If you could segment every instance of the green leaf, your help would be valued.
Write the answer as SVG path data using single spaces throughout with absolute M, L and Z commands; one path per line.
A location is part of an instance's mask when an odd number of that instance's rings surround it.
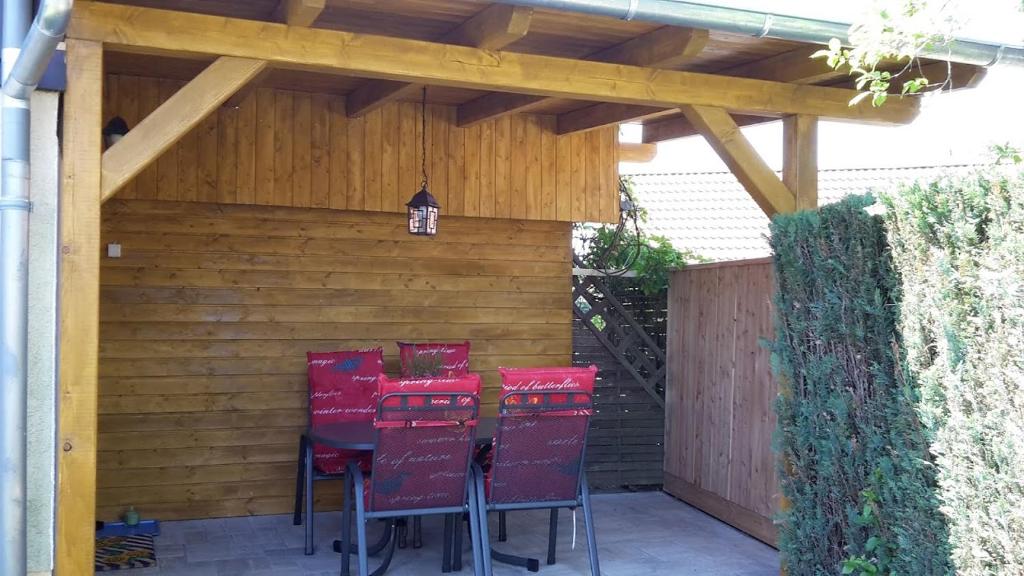
M 880 107 L 886 102 L 888 95 L 886 92 L 875 92 L 872 98 L 872 105 L 875 107 Z

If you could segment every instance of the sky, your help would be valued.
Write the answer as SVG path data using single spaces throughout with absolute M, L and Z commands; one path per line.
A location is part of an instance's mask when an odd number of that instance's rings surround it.
M 1011 144 L 1024 149 L 1024 67 L 994 66 L 976 89 L 930 95 L 923 98 L 921 115 L 910 125 L 892 127 L 822 121 L 819 128 L 819 165 L 820 169 L 942 165 L 984 162 L 991 158 L 992 144 Z M 1024 14 L 1015 9 L 1020 0 L 975 0 L 966 14 L 962 36 L 1017 45 L 1024 43 Z M 631 173 L 727 171 L 727 167 L 699 136 L 659 144 L 655 160 L 644 164 L 622 164 L 621 173 Z M 870 2 L 844 2 L 801 0 L 715 0 L 716 4 L 842 21 L 854 21 Z M 782 169 L 782 127 L 779 121 L 742 130 L 771 167 Z M 634 126 L 623 126 L 622 141 L 640 141 L 639 129 Z

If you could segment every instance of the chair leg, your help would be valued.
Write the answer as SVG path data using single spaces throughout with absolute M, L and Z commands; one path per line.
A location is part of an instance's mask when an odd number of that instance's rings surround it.
M 553 507 L 550 511 L 547 564 L 552 565 L 556 563 L 556 548 L 557 542 L 558 520 L 559 510 Z
M 293 525 L 300 525 L 302 522 L 302 503 L 303 491 L 305 480 L 305 460 L 306 444 L 307 440 L 305 434 L 300 434 L 297 472 L 296 483 L 296 491 L 293 521 Z
M 581 480 L 581 496 L 584 515 L 585 525 L 592 576 L 600 576 L 600 572 L 596 539 L 596 532 L 593 520 L 589 488 L 585 473 Z
M 350 563 L 348 550 L 351 550 L 351 534 L 352 512 L 353 501 L 352 496 L 352 477 L 347 473 L 344 478 L 343 501 L 342 523 L 340 549 L 347 552 L 341 554 L 341 576 L 349 576 Z
M 463 529 L 463 523 L 465 519 L 464 514 L 459 514 L 454 516 L 453 547 L 453 571 L 462 571 L 463 549 L 462 539 Z
M 396 531 L 397 539 L 397 544 L 399 549 L 405 549 L 408 545 L 408 518 L 401 518 L 396 520 L 397 532 Z
M 313 442 L 307 441 L 305 447 L 304 470 L 305 468 L 305 498 L 306 502 L 305 511 L 305 555 L 311 555 L 314 553 L 315 545 L 315 539 L 314 491 L 313 487 L 314 483 L 313 454 Z
M 491 561 L 491 553 L 488 527 L 486 497 L 484 486 L 484 475 L 479 466 L 474 466 L 475 473 L 474 480 L 476 487 L 477 510 L 479 531 L 474 536 L 474 543 L 481 552 L 484 576 L 491 576 L 493 572 Z
M 499 518 L 498 533 L 498 542 L 507 542 L 507 522 L 506 511 L 502 510 L 498 514 Z
M 359 576 L 369 576 L 365 509 L 363 496 L 362 483 L 363 485 L 362 473 L 357 466 L 350 464 L 349 469 L 353 482 L 354 496 L 356 512 L 356 525 L 358 553 L 358 562 Z
M 417 549 L 422 547 L 422 529 L 421 524 L 422 518 L 419 516 L 415 516 L 412 523 L 413 541 L 413 548 Z
M 470 484 L 468 488 L 469 520 L 472 539 L 473 566 L 474 576 L 492 576 L 489 567 L 489 556 L 487 548 L 486 525 L 480 526 L 480 509 L 484 507 L 479 500 L 479 496 L 476 484 L 476 469 L 470 475 Z M 456 553 L 457 561 L 461 569 L 461 547 Z M 456 532 L 461 532 L 461 526 L 456 528 Z
M 454 540 L 453 527 L 453 514 L 444 514 L 443 542 L 442 573 L 450 573 L 452 570 L 453 538 Z

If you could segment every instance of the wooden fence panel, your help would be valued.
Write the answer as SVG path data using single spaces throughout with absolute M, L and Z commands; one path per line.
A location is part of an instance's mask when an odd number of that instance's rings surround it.
M 774 546 L 777 532 L 771 520 L 779 497 L 771 440 L 776 422 L 772 404 L 778 390 L 770 372 L 770 353 L 760 342 L 772 336 L 772 262 L 764 259 L 691 266 L 672 275 L 668 300 L 667 365 L 664 479 L 665 491 Z

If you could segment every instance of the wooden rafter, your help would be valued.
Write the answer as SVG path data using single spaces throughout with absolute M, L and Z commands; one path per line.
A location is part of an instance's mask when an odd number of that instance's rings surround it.
M 102 201 L 108 200 L 125 184 L 216 109 L 241 87 L 266 67 L 266 61 L 233 57 L 219 58 L 144 119 L 126 135 L 102 155 Z
M 683 117 L 679 116 L 669 117 L 644 124 L 642 140 L 645 143 L 656 143 L 701 134 L 698 130 Z M 735 114 L 731 116 L 737 125 L 743 127 L 778 120 L 778 118 L 748 115 Z
M 281 0 L 275 11 L 275 19 L 286 24 L 293 26 L 300 26 L 307 27 L 312 25 L 324 10 L 326 6 L 326 0 Z
M 486 50 L 499 50 L 528 34 L 533 9 L 505 4 L 493 4 L 478 13 L 442 38 L 441 43 L 474 47 Z M 353 117 L 365 114 L 389 102 L 409 96 L 421 88 L 420 84 L 394 81 L 380 80 L 369 82 L 352 92 L 346 99 L 346 110 L 348 115 Z
M 704 137 L 764 212 L 770 216 L 779 213 L 793 212 L 796 206 L 796 200 L 792 192 L 766 163 L 742 133 L 737 125 L 724 109 L 702 106 L 686 106 L 681 109 L 687 119 Z
M 282 25 L 238 19 L 95 2 L 88 2 L 74 12 L 68 36 L 104 42 L 107 50 L 200 56 L 221 55 L 268 60 L 273 66 L 475 89 L 499 90 L 543 96 L 669 107 L 687 105 L 717 106 L 734 112 L 773 115 L 805 113 L 822 117 L 881 123 L 908 123 L 919 113 L 917 100 L 895 100 L 877 108 L 866 101 L 852 107 L 848 103 L 855 94 L 852 90 L 796 85 L 689 72 L 667 71 L 640 67 L 507 52 L 498 52 L 406 39 Z
M 795 115 L 783 119 L 784 134 L 783 161 L 783 183 L 794 196 L 797 210 L 816 209 L 818 205 L 817 123 L 817 118 L 805 115 Z
M 664 69 L 672 69 L 689 60 L 701 52 L 707 43 L 709 36 L 708 30 L 668 27 L 663 27 L 618 45 L 597 52 L 588 56 L 586 60 L 635 66 Z M 483 96 L 460 106 L 458 110 L 458 122 L 460 126 L 467 127 L 480 122 L 514 112 L 522 112 L 546 103 L 549 99 L 541 97 L 525 98 L 519 95 L 496 92 Z M 560 134 L 614 124 L 618 121 L 606 122 L 599 125 L 592 125 L 596 118 L 603 118 L 615 113 L 622 114 L 627 113 L 621 109 L 606 110 L 598 108 L 595 113 L 590 114 L 585 128 L 572 128 L 581 124 L 580 117 L 570 118 L 560 123 L 565 125 L 565 130 L 559 128 Z M 651 107 L 633 106 L 628 114 L 638 114 L 651 111 Z M 654 108 L 655 113 L 661 109 Z

